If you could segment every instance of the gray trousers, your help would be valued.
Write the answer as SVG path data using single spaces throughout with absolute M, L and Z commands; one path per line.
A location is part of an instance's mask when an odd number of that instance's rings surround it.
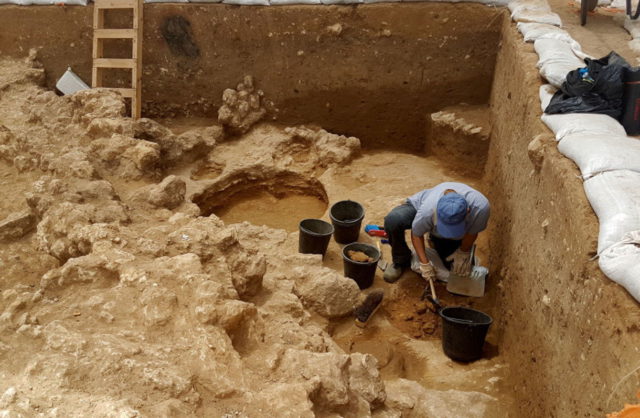
M 405 231 L 412 228 L 412 224 L 417 212 L 417 211 L 408 201 L 403 204 L 393 209 L 384 219 L 384 228 L 387 233 L 390 244 L 392 248 L 392 258 L 394 263 L 403 267 L 410 267 L 411 259 L 411 251 L 406 242 L 405 237 Z M 461 240 L 452 240 L 430 236 L 430 245 L 436 250 L 447 268 L 450 268 L 451 262 L 447 262 L 445 259 L 461 246 Z

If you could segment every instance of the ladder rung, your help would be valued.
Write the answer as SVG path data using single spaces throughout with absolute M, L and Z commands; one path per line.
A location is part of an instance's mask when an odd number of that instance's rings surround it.
M 97 68 L 118 68 L 133 69 L 136 65 L 136 60 L 128 58 L 126 59 L 104 58 L 95 58 L 93 64 L 93 66 Z
M 101 39 L 133 39 L 136 35 L 136 29 L 94 29 L 94 37 Z
M 96 0 L 94 7 L 101 9 L 119 9 L 136 8 L 138 4 L 138 0 Z
M 109 90 L 112 90 L 121 93 L 122 97 L 132 98 L 134 97 L 136 93 L 136 89 L 130 88 L 109 88 Z

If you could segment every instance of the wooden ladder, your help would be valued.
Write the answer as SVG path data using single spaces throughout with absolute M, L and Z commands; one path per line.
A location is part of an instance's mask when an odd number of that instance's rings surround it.
M 104 69 L 131 69 L 131 88 L 110 88 L 119 92 L 126 98 L 131 98 L 131 116 L 136 119 L 141 117 L 141 79 L 142 57 L 142 42 L 143 0 L 95 0 L 94 9 L 93 29 L 94 33 L 93 44 L 92 87 L 106 87 L 103 81 Z M 133 9 L 133 15 L 132 28 L 120 29 L 105 28 L 105 11 L 112 9 Z M 131 58 L 112 58 L 104 57 L 104 46 L 103 41 L 106 39 L 132 39 L 132 45 Z

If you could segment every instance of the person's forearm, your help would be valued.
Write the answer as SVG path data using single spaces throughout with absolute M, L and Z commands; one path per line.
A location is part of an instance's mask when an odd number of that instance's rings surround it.
M 476 240 L 478 234 L 468 234 L 463 237 L 460 249 L 461 250 L 465 252 L 469 252 L 470 251 L 472 246 Z
M 429 263 L 428 257 L 426 255 L 424 237 L 422 236 L 416 236 L 411 233 L 411 238 L 413 246 L 420 261 L 420 263 L 425 264 Z

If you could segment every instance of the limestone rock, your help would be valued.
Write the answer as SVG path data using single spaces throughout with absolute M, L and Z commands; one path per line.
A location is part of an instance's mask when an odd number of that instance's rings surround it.
M 75 109 L 74 115 L 74 119 L 86 125 L 92 121 L 99 118 L 118 118 L 124 116 L 125 112 L 125 104 L 121 95 L 112 90 L 104 89 L 90 89 L 80 91 L 70 96 L 70 100 Z
M 78 333 L 67 328 L 63 324 L 61 320 L 55 320 L 44 326 L 44 337 L 48 348 L 66 353 L 78 355 L 82 353 L 87 344 L 87 340 Z
M 226 300 L 219 305 L 216 309 L 217 313 L 217 322 L 231 337 L 237 332 L 239 328 L 247 325 L 256 314 L 257 312 L 255 305 L 237 300 Z
M 349 356 L 343 354 L 329 353 L 313 353 L 308 351 L 287 349 L 284 353 L 280 361 L 279 371 L 288 376 L 287 381 L 296 378 L 306 385 L 310 398 L 316 407 L 331 409 L 346 405 L 349 401 L 348 380 L 347 371 L 349 360 Z
M 0 124 L 0 160 L 5 160 L 3 161 L 9 162 L 13 161 L 17 154 L 17 151 L 15 141 L 15 137 L 11 130 L 4 126 Z
M 110 138 L 113 134 L 118 134 L 131 137 L 134 133 L 133 121 L 131 119 L 115 118 L 109 118 L 105 117 L 103 118 L 97 118 L 90 121 L 87 128 L 86 133 L 90 138 Z
M 309 394 L 305 388 L 296 384 L 281 383 L 271 385 L 259 392 L 251 402 L 257 410 L 262 410 L 264 416 L 269 416 L 287 418 L 312 418 L 316 416 L 313 409 L 313 404 L 309 398 Z
M 548 144 L 554 142 L 553 138 L 549 135 L 544 134 L 540 134 L 533 138 L 528 145 L 528 155 L 533 165 L 536 172 L 540 171 L 545 155 L 545 149 Z
M 78 149 L 75 149 L 55 158 L 48 164 L 48 168 L 53 171 L 59 176 L 64 177 L 70 176 L 82 179 L 97 179 L 99 176 L 94 166 L 90 162 L 86 153 Z
M 118 202 L 109 200 L 100 205 L 88 204 L 76 204 L 65 202 L 55 205 L 48 209 L 37 227 L 36 238 L 40 249 L 63 261 L 71 257 L 76 257 L 90 253 L 92 244 L 98 240 L 112 238 L 114 230 L 108 224 L 128 221 L 128 216 L 122 205 Z
M 135 138 L 141 139 L 156 143 L 160 146 L 162 162 L 166 166 L 172 166 L 178 164 L 192 162 L 197 159 L 202 158 L 212 150 L 218 140 L 222 137 L 223 133 L 221 128 L 216 126 L 201 128 L 195 128 L 178 135 L 173 134 L 173 132 L 159 123 L 149 119 L 142 118 L 135 122 L 134 133 Z
M 29 211 L 23 211 L 11 214 L 0 222 L 0 242 L 7 242 L 21 238 L 30 232 L 35 229 L 35 216 Z
M 360 139 L 353 137 L 348 137 L 341 135 L 332 134 L 323 129 L 310 129 L 303 126 L 292 128 L 286 128 L 285 132 L 293 139 L 301 140 L 308 144 L 315 152 L 317 156 L 316 164 L 325 167 L 331 164 L 337 164 L 342 165 L 350 162 L 353 158 L 359 154 L 361 148 Z
M 246 299 L 256 294 L 262 288 L 262 280 L 266 270 L 266 261 L 263 255 L 255 251 L 250 251 L 240 244 L 232 228 L 227 228 L 218 220 L 210 218 L 198 218 L 179 228 L 168 236 L 170 251 L 189 252 L 196 254 L 206 263 L 213 258 L 217 259 L 215 263 L 221 274 L 231 277 L 234 286 L 241 299 Z
M 245 299 L 257 294 L 261 288 L 263 277 L 266 271 L 266 260 L 264 256 L 256 252 L 250 252 L 238 244 L 234 250 L 229 252 L 227 256 L 227 262 L 231 271 L 233 284 L 241 299 Z
M 170 164 L 185 163 L 192 162 L 207 155 L 213 149 L 216 144 L 223 136 L 223 129 L 217 126 L 189 130 L 175 137 L 174 141 L 166 141 L 163 146 L 163 160 Z
M 104 256 L 92 254 L 82 256 L 73 258 L 69 260 L 62 266 L 56 269 L 51 270 L 42 277 L 41 283 L 41 287 L 46 289 L 54 285 L 60 287 L 64 287 L 76 283 L 88 283 L 97 284 L 103 286 L 113 286 L 119 282 L 118 266 L 111 260 Z
M 168 235 L 168 247 L 170 251 L 181 253 L 193 253 L 199 256 L 202 261 L 206 262 L 215 256 L 222 256 L 222 250 L 228 250 L 237 245 L 238 242 L 232 229 L 225 228 L 223 224 L 219 219 L 211 217 L 194 219 L 176 229 Z
M 76 181 L 73 186 L 75 193 L 77 193 L 82 201 L 97 199 L 117 200 L 118 197 L 112 184 L 105 180 L 97 180 L 93 181 Z
M 354 307 L 357 302 L 360 292 L 359 288 L 354 280 L 346 278 L 332 269 L 326 268 L 316 268 L 304 266 L 295 268 L 292 277 L 295 282 L 294 293 L 301 298 L 305 306 L 328 318 L 332 318 L 341 317 L 352 313 Z
M 163 207 L 169 209 L 173 209 L 181 205 L 184 201 L 186 189 L 186 184 L 184 180 L 174 175 L 169 175 L 160 183 L 146 188 L 140 192 L 134 192 L 148 202 L 157 207 Z
M 153 406 L 149 409 L 152 416 L 170 418 L 177 418 L 189 416 L 195 413 L 186 405 L 178 399 L 172 398 L 161 402 Z
M 96 164 L 110 173 L 124 178 L 133 179 L 138 179 L 144 177 L 155 177 L 159 173 L 160 153 L 160 147 L 156 144 L 152 142 L 136 139 L 117 134 L 109 138 L 100 138 L 92 141 L 89 148 L 90 154 L 93 158 Z
M 255 91 L 253 79 L 251 76 L 245 76 L 242 83 L 238 85 L 237 90 L 231 89 L 226 89 L 223 93 L 222 99 L 223 103 L 218 112 L 218 120 L 223 126 L 225 130 L 233 134 L 240 134 L 245 133 L 256 123 L 264 117 L 267 113 L 261 102 L 263 94 L 261 91 Z
M 140 301 L 143 305 L 143 312 L 145 319 L 145 324 L 149 326 L 160 326 L 165 325 L 170 321 L 177 306 L 178 302 L 176 294 L 167 288 L 161 286 L 155 285 L 146 287 L 142 293 Z
M 199 321 L 204 324 L 219 326 L 227 332 L 230 336 L 234 336 L 251 322 L 257 313 L 256 305 L 237 300 L 237 293 L 220 283 L 214 281 L 208 280 L 200 283 L 195 294 L 196 300 L 196 304 L 194 312 Z
M 412 417 L 439 418 L 453 418 L 462 417 L 479 418 L 484 417 L 488 407 L 496 402 L 495 398 L 479 392 L 469 392 L 454 390 L 443 391 L 426 389 L 416 382 L 404 379 L 397 379 L 385 383 L 387 394 L 386 406 Z
M 376 358 L 369 354 L 355 353 L 350 354 L 349 373 L 349 386 L 352 391 L 355 392 L 373 406 L 378 406 L 384 403 L 386 396 L 384 384 L 381 379 Z
M 0 408 L 6 408 L 10 406 L 11 404 L 15 402 L 17 395 L 17 391 L 15 387 L 9 387 L 3 394 L 0 398 Z
M 142 382 L 143 382 L 163 392 L 167 393 L 172 397 L 177 397 L 193 390 L 193 374 L 186 368 L 177 367 L 167 363 L 158 361 L 147 365 L 142 370 Z
M 146 118 L 139 118 L 134 123 L 134 138 L 140 139 L 158 143 L 160 143 L 167 137 L 173 135 L 171 130 L 154 120 Z
M 207 280 L 200 283 L 197 288 L 195 294 L 195 298 L 197 303 L 194 309 L 194 312 L 199 322 L 206 324 L 217 324 L 220 316 L 218 309 L 222 301 L 226 299 L 231 299 L 234 295 L 224 286 L 218 282 L 210 280 Z

